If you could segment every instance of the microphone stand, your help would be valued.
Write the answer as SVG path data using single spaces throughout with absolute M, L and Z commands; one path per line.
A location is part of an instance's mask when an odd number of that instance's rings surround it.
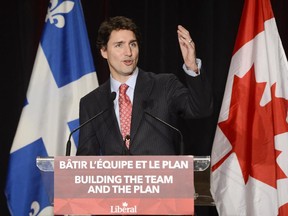
M 161 119 L 155 116 L 154 116 L 148 112 L 146 111 L 143 112 L 145 113 L 151 117 L 157 120 L 163 124 L 176 131 L 177 131 L 180 137 L 180 155 L 184 155 L 184 147 L 183 136 L 180 130 L 164 121 Z
M 74 133 L 78 130 L 84 126 L 89 123 L 96 118 L 101 115 L 109 109 L 112 107 L 107 107 L 107 108 L 101 111 L 97 114 L 83 123 L 72 131 L 69 135 L 68 142 L 67 140 L 66 147 L 66 154 L 64 155 L 69 156 L 70 156 L 71 148 L 71 138 Z M 113 102 L 115 100 L 116 96 L 116 92 L 112 92 L 110 96 L 110 101 Z

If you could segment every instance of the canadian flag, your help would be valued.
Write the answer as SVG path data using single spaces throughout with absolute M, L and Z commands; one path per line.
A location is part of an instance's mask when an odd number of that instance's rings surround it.
M 213 145 L 211 160 L 211 193 L 214 199 L 219 215 L 224 216 L 246 215 L 251 216 L 288 216 L 288 115 L 288 64 L 278 32 L 271 5 L 269 0 L 245 0 L 244 7 L 229 72 Z

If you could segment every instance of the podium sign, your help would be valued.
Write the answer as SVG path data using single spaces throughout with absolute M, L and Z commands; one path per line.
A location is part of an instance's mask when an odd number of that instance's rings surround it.
M 79 214 L 112 215 L 122 214 L 129 215 L 162 215 L 194 215 L 194 196 L 193 173 L 193 156 L 76 156 L 60 156 L 55 158 L 54 163 L 54 214 Z

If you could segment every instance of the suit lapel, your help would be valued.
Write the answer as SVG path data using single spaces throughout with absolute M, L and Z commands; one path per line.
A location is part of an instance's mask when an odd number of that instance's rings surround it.
M 122 145 L 122 137 L 118 124 L 114 108 L 114 105 L 112 101 L 111 103 L 111 97 L 110 80 L 108 80 L 102 87 L 100 90 L 101 100 L 104 103 L 101 103 L 101 109 L 103 110 L 107 108 L 105 107 L 112 106 L 107 112 L 107 114 L 109 117 L 105 119 L 105 124 L 107 128 L 107 131 L 109 131 L 109 136 L 113 137 L 117 137 L 117 141 L 118 139 L 119 141 L 119 144 Z
M 140 69 L 139 68 L 139 73 L 137 79 L 135 87 L 133 103 L 131 129 L 131 134 L 130 132 L 131 139 L 131 143 L 133 146 L 133 141 L 135 137 L 140 124 L 142 118 L 143 118 L 145 102 L 146 104 L 148 99 L 151 92 L 152 88 L 154 84 L 154 81 L 148 77 L 146 73 Z

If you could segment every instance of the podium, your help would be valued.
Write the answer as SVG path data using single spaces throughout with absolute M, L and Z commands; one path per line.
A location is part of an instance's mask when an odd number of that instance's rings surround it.
M 210 192 L 210 156 L 194 156 L 194 184 L 195 192 L 194 196 L 195 202 L 195 206 L 215 206 L 215 205 L 214 201 Z
M 214 206 L 214 202 L 210 193 L 210 156 L 193 156 L 194 176 L 194 206 Z M 54 206 L 54 168 L 54 157 L 37 157 L 36 162 L 37 166 L 41 172 L 42 179 L 48 194 L 52 206 Z M 165 156 L 168 158 L 170 156 Z M 117 156 L 120 157 L 122 156 Z

